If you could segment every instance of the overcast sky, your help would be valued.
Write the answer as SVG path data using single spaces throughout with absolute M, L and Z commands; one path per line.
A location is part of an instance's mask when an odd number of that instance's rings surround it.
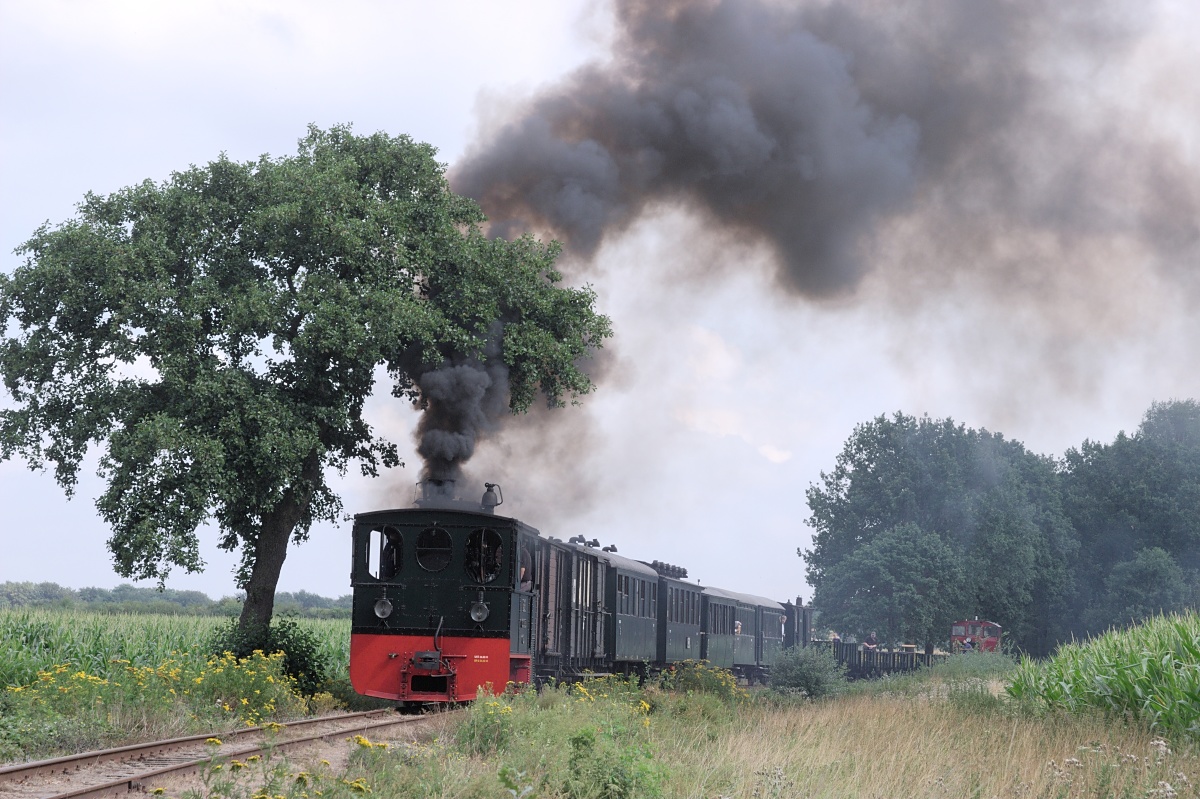
M 855 424 L 895 411 L 943 417 L 1006 434 L 1044 455 L 1134 429 L 1151 401 L 1199 396 L 1195 195 L 1173 193 L 1180 182 L 1199 187 L 1200 25 L 1187 4 L 1109 4 L 1116 33 L 1090 36 L 1069 53 L 1037 62 L 1060 82 L 1024 114 L 1011 162 L 992 158 L 989 175 L 1011 173 L 1016 190 L 994 179 L 979 215 L 955 206 L 974 167 L 970 157 L 922 160 L 924 173 L 954 174 L 954 182 L 915 183 L 906 200 L 877 210 L 860 231 L 861 276 L 819 300 L 787 287 L 777 251 L 761 239 L 728 236 L 693 205 L 658 195 L 590 250 L 563 263 L 572 280 L 592 283 L 616 330 L 596 391 L 583 404 L 512 426 L 484 445 L 469 469 L 476 478 L 501 481 L 508 511 L 552 536 L 597 538 L 633 558 L 676 562 L 705 583 L 782 599 L 810 594 L 796 550 L 809 544 L 804 490 L 828 470 Z M 607 6 L 574 2 L 81 2 L 0 0 L 0 269 L 16 267 L 13 250 L 43 222 L 62 223 L 87 191 L 105 193 L 228 153 L 234 160 L 292 153 L 307 124 L 352 123 L 358 133 L 404 133 L 433 144 L 452 169 L 525 112 L 529 99 L 554 92 L 578 67 L 610 62 L 617 24 Z M 11 462 L 0 464 L 0 580 L 52 581 L 71 587 L 117 585 L 94 500 L 102 489 L 91 466 L 69 502 L 50 476 Z M 338 481 L 348 513 L 406 504 L 419 469 L 411 437 L 416 414 L 384 393 L 369 404 L 370 420 L 398 444 L 408 466 L 371 481 L 351 475 Z M 279 588 L 336 596 L 349 592 L 348 526 L 325 525 L 287 556 Z M 217 550 L 210 530 L 202 536 L 203 574 L 172 574 L 168 587 L 231 595 L 233 556 Z M 1027 154 L 1077 141 L 1096 150 L 1070 169 L 1070 192 L 1062 188 L 1056 160 Z M 939 135 L 929 118 L 889 110 L 919 148 Z M 1015 211 L 1001 222 L 972 224 L 1010 202 Z M 1065 132 L 1038 129 L 1038 121 L 1070 117 Z M 1154 226 L 1176 211 L 1184 221 Z

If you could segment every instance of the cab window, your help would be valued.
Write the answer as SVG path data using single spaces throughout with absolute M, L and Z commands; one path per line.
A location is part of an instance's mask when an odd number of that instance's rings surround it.
M 367 546 L 368 560 L 368 573 L 374 578 L 385 581 L 392 580 L 403 568 L 403 538 L 398 529 L 389 525 L 381 525 L 371 529 Z
M 445 569 L 450 563 L 453 553 L 451 536 L 446 530 L 436 527 L 425 528 L 418 536 L 416 544 L 416 559 L 421 568 L 430 572 L 439 572 Z
M 480 528 L 471 532 L 467 538 L 464 568 L 469 579 L 478 583 L 485 584 L 494 581 L 500 573 L 502 565 L 502 539 L 495 530 L 488 528 Z

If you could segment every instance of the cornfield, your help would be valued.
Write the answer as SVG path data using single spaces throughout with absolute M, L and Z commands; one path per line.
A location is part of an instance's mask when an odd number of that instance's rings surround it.
M 1075 711 L 1099 709 L 1112 714 L 1139 718 L 1156 730 L 1189 734 L 1200 738 L 1200 614 L 1188 613 L 1157 617 L 1131 628 L 1111 631 L 1090 641 L 1062 646 L 1051 659 L 1040 664 L 1025 659 L 1018 667 L 1007 691 L 1017 699 L 1030 699 L 1049 707 Z
M 115 615 L 46 609 L 0 610 L 0 687 L 30 684 L 39 672 L 61 664 L 69 664 L 94 676 L 107 679 L 124 670 L 123 660 L 137 667 L 155 667 L 171 658 L 207 657 L 206 645 L 218 627 L 228 622 L 225 618 L 176 615 Z M 331 676 L 346 676 L 349 655 L 349 619 L 296 619 L 298 625 L 316 633 L 322 644 L 321 656 L 328 665 Z

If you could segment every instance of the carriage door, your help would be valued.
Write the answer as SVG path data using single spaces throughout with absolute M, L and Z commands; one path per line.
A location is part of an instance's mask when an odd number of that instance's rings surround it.
M 511 629 L 512 653 L 531 653 L 535 639 L 536 613 L 536 597 L 534 583 L 536 573 L 537 541 L 529 536 L 519 535 L 515 554 L 514 589 L 512 597 Z
M 571 607 L 572 611 L 571 640 L 571 654 L 576 658 L 590 658 L 593 647 L 594 635 L 593 631 L 595 616 L 594 599 L 595 561 L 588 557 L 577 555 L 574 560 Z
M 762 607 L 756 607 L 754 612 L 755 616 L 755 662 L 760 665 L 764 664 L 766 631 L 765 622 L 764 611 Z
M 593 656 L 597 658 L 603 658 L 605 654 L 605 631 L 608 615 L 605 603 L 607 563 L 597 561 L 594 585 L 593 606 L 595 610 L 593 617 Z
M 543 639 L 543 651 L 551 656 L 562 653 L 560 600 L 561 594 L 563 551 L 548 546 L 545 551 L 544 572 L 541 588 L 541 603 L 544 622 Z

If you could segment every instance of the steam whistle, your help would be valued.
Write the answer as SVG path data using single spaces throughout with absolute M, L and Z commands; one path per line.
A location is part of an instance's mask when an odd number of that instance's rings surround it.
M 503 503 L 502 491 L 499 484 L 489 483 L 485 483 L 485 492 L 482 497 L 481 504 L 482 509 L 486 512 L 494 512 L 494 508 Z

